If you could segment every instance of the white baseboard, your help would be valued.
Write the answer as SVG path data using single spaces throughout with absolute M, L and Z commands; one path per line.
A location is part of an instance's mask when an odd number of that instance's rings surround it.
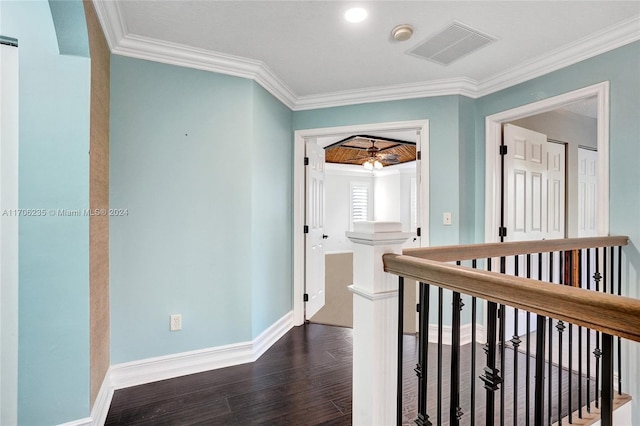
M 91 417 L 87 417 L 87 418 L 80 419 L 60 424 L 57 426 L 93 426 L 94 424 Z
M 90 417 L 66 423 L 59 426 L 104 426 L 112 398 L 115 390 L 196 373 L 252 362 L 256 360 L 293 327 L 293 311 L 290 311 L 258 336 L 251 341 L 239 343 L 145 359 L 111 366 L 106 375 L 96 400 Z
M 251 341 L 180 353 L 134 361 L 115 365 L 110 368 L 110 376 L 111 384 L 114 389 L 119 389 L 182 376 L 252 362 L 259 358 L 268 348 L 293 327 L 293 312 L 290 311 L 261 334 Z
M 465 345 L 471 343 L 472 339 L 472 324 L 466 324 L 460 326 L 460 344 Z M 443 325 L 442 330 L 442 343 L 445 345 L 452 345 L 452 327 L 450 326 Z M 429 343 L 438 343 L 438 324 L 429 324 L 429 332 L 428 339 Z M 476 325 L 476 343 L 485 343 L 485 333 L 484 326 L 480 325 Z
M 58 425 L 59 426 L 100 426 L 104 425 L 106 420 L 113 395 L 114 390 L 110 382 L 110 370 L 108 370 L 103 381 L 92 410 L 91 411 L 91 417 L 76 420 Z

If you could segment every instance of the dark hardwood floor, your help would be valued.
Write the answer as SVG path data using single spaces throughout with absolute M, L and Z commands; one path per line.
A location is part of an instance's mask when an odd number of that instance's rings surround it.
M 256 362 L 177 378 L 119 390 L 115 392 L 105 425 L 243 425 L 260 424 L 283 425 L 351 425 L 352 365 L 352 329 L 314 324 L 307 324 L 301 327 L 295 327 L 274 345 Z M 404 424 L 413 424 L 417 409 L 417 381 L 414 371 L 417 353 L 417 338 L 412 335 L 404 335 Z M 437 425 L 436 404 L 436 345 L 430 345 L 429 402 L 431 421 Z M 448 407 L 449 379 L 448 346 L 443 348 L 443 406 Z M 462 351 L 461 378 L 464 383 L 470 383 L 470 344 Z M 510 415 L 513 405 L 513 384 L 506 383 L 504 387 L 505 401 L 505 415 Z M 461 390 L 461 408 L 467 414 L 470 410 L 470 388 Z M 478 366 L 476 377 L 482 373 L 481 366 L 485 358 L 481 346 L 477 345 Z M 476 393 L 479 407 L 484 403 L 484 390 L 478 378 Z M 512 351 L 508 349 L 505 363 L 507 370 L 514 356 Z M 518 384 L 519 394 L 524 395 L 524 375 Z M 476 419 L 484 419 L 484 410 L 477 408 Z M 526 355 L 518 354 L 520 365 L 524 365 Z M 519 406 L 520 418 L 524 415 L 524 401 Z M 448 417 L 443 413 L 442 424 L 448 424 Z M 478 420 L 477 424 L 483 424 L 484 420 Z

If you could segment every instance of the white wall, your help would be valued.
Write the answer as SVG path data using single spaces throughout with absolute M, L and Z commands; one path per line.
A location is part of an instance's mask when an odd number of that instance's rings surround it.
M 325 171 L 325 233 L 329 236 L 325 244 L 325 252 L 329 253 L 345 251 L 351 251 L 353 247 L 351 242 L 346 238 L 345 233 L 350 227 L 350 182 L 367 182 L 371 185 L 370 202 L 373 220 L 382 221 L 400 221 L 403 225 L 403 231 L 409 232 L 411 215 L 410 209 L 411 205 L 410 191 L 411 187 L 411 178 L 416 177 L 415 163 L 410 163 L 405 165 L 391 166 L 373 173 L 361 167 L 332 164 L 327 164 Z

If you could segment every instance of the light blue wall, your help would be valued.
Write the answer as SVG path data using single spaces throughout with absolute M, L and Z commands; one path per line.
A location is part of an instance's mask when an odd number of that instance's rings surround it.
M 49 209 L 88 209 L 90 65 L 89 59 L 59 55 L 51 12 L 47 1 L 2 2 L 1 34 L 19 38 L 19 208 L 24 209 L 46 209 L 47 217 L 22 217 L 19 222 L 19 327 L 18 418 L 21 425 L 55 424 L 89 416 L 89 217 L 57 217 L 50 214 Z
M 294 130 L 399 121 L 428 119 L 430 128 L 429 143 L 429 160 L 430 178 L 429 182 L 430 242 L 432 246 L 455 244 L 459 242 L 460 227 L 459 192 L 460 178 L 458 161 L 459 157 L 459 96 L 438 97 L 374 103 L 294 112 Z M 442 226 L 442 212 L 453 212 L 453 226 Z
M 291 234 L 292 152 L 291 112 L 263 89 L 249 80 L 113 55 L 111 65 L 111 164 L 110 201 L 112 208 L 128 208 L 129 216 L 111 219 L 111 355 L 113 364 L 251 340 L 292 309 L 292 238 Z M 169 332 L 169 314 L 183 315 L 183 329 L 179 332 Z
M 251 242 L 252 268 L 252 334 L 254 338 L 292 309 L 292 281 L 292 208 L 292 163 L 293 159 L 292 130 L 292 112 L 257 84 L 253 82 L 253 101 L 251 150 L 252 200 L 252 238 Z
M 111 65 L 110 207 L 128 209 L 128 216 L 110 220 L 111 359 L 112 364 L 250 340 L 251 336 L 251 268 L 247 268 L 246 257 L 252 248 L 251 174 L 247 172 L 251 157 L 252 84 L 249 80 L 113 55 Z M 169 315 L 178 313 L 183 315 L 183 329 L 179 332 L 169 332 Z
M 609 207 L 610 221 L 610 235 L 629 235 L 631 244 L 624 249 L 624 292 L 631 297 L 640 298 L 640 255 L 638 249 L 640 245 L 640 168 L 637 164 L 640 160 L 640 42 L 636 42 L 571 66 L 477 100 L 476 140 L 479 150 L 476 156 L 476 168 L 477 188 L 484 190 L 484 116 L 605 81 L 610 81 L 610 203 Z M 637 363 L 640 358 L 640 345 L 628 343 L 623 348 L 623 386 L 625 391 L 633 395 L 633 406 L 634 424 L 640 424 L 640 368 Z M 484 196 L 477 202 L 476 219 L 476 234 L 483 239 L 484 207 Z

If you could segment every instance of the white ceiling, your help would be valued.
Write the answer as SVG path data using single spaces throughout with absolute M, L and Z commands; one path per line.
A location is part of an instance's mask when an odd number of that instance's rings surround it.
M 447 94 L 463 94 L 475 98 L 640 39 L 640 1 L 300 1 L 176 1 L 144 0 L 94 1 L 113 53 L 253 78 L 294 110 L 343 104 Z M 497 41 L 447 66 L 439 65 L 405 53 L 455 21 L 495 37 Z M 360 24 L 350 24 L 343 19 L 344 10 L 355 5 L 362 5 L 368 10 L 369 18 Z M 394 26 L 405 23 L 411 24 L 415 30 L 413 37 L 405 42 L 394 42 L 389 34 Z

